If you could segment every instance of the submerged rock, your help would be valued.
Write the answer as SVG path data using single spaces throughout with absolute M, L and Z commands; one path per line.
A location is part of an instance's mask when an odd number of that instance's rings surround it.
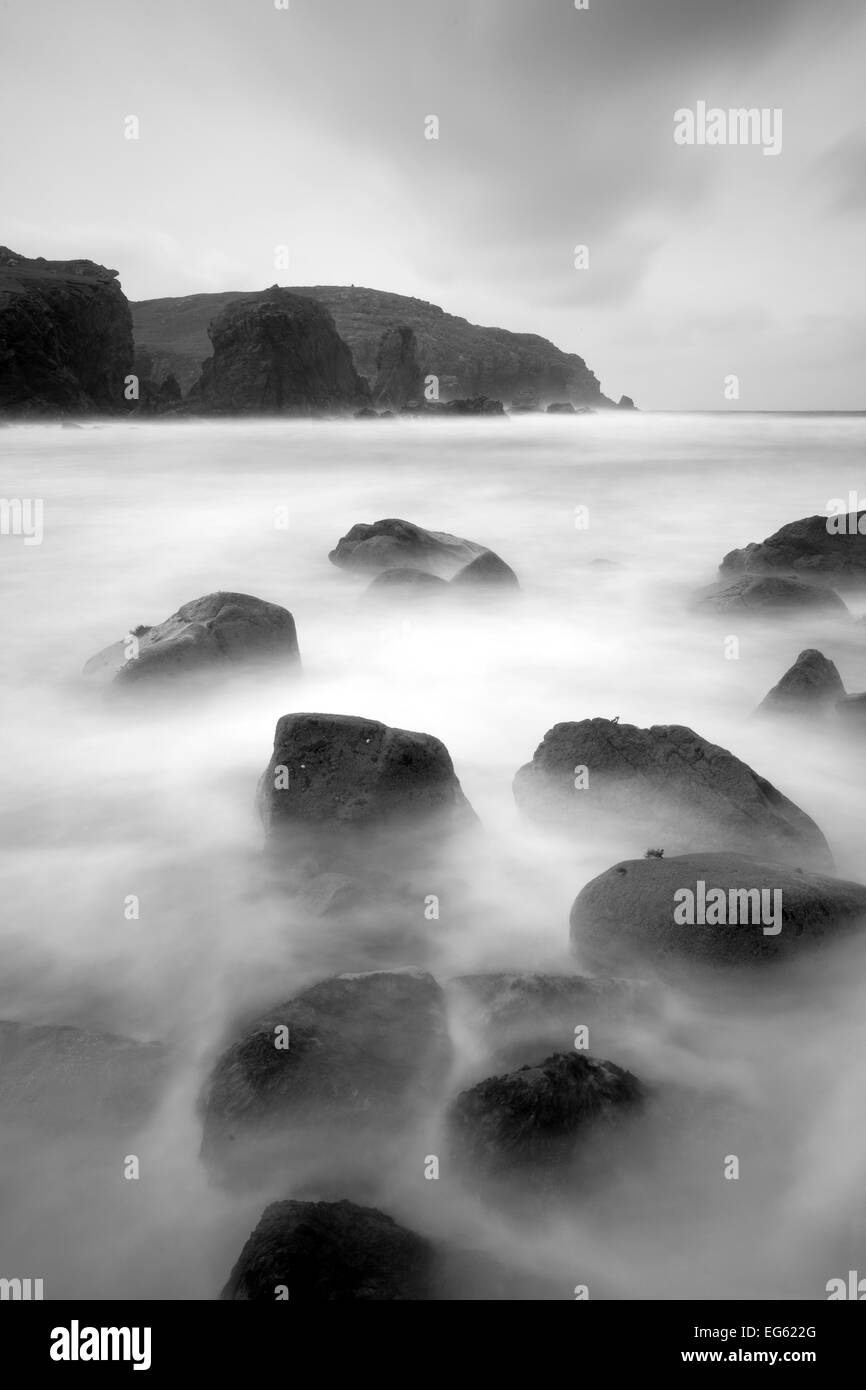
M 338 567 L 375 574 L 392 569 L 420 569 L 447 579 L 479 556 L 491 553 L 484 546 L 447 533 L 433 532 L 401 519 L 389 518 L 369 524 L 355 524 L 329 554 L 330 561 Z
M 760 543 L 751 543 L 742 549 L 729 552 L 721 561 L 721 574 L 755 574 L 794 575 L 811 583 L 861 587 L 866 581 L 866 511 L 814 516 L 788 523 Z
M 381 1211 L 346 1201 L 335 1202 L 281 1201 L 268 1206 L 244 1247 L 221 1296 L 223 1300 L 267 1301 L 286 1299 L 293 1303 L 311 1301 L 392 1301 L 425 1300 L 430 1297 L 433 1260 L 433 1247 L 422 1237 L 402 1227 Z
M 849 610 L 841 598 L 831 589 L 794 577 L 764 576 L 747 574 L 733 580 L 726 579 L 705 589 L 697 597 L 695 607 L 733 615 L 760 613 L 769 613 L 775 616 L 795 615 L 801 613 L 816 613 L 840 617 L 850 617 Z
M 471 562 L 457 573 L 452 580 L 452 584 L 461 587 L 519 587 L 517 576 L 508 565 L 492 552 L 488 552 Z
M 659 975 L 674 978 L 699 965 L 735 966 L 790 959 L 850 929 L 866 926 L 866 886 L 777 864 L 758 861 L 742 854 L 704 852 L 672 857 L 629 860 L 613 866 L 586 885 L 575 900 L 570 919 L 572 945 L 582 963 L 598 970 L 651 969 Z
M 108 647 L 87 662 L 83 674 L 124 685 L 157 678 L 181 676 L 266 661 L 278 661 L 295 667 L 300 661 L 293 614 L 279 606 L 242 593 L 217 592 L 189 602 L 161 624 L 134 628 L 129 637 Z
M 816 649 L 808 649 L 801 652 L 794 663 L 762 701 L 758 709 L 760 713 L 808 715 L 815 713 L 825 714 L 830 711 L 840 698 L 845 696 L 844 686 L 835 664 Z
M 375 593 L 413 590 L 431 594 L 443 591 L 448 587 L 447 581 L 426 571 L 408 568 L 394 568 L 384 570 L 374 578 L 368 587 L 367 593 Z
M 535 821 L 587 831 L 599 828 L 645 845 L 656 844 L 673 853 L 702 848 L 709 843 L 725 849 L 764 853 L 773 858 L 821 869 L 832 869 L 832 857 L 823 834 L 807 814 L 732 754 L 683 726 L 655 726 L 645 729 L 604 719 L 558 724 L 548 731 L 530 763 L 521 768 L 514 779 L 514 795 L 521 811 Z

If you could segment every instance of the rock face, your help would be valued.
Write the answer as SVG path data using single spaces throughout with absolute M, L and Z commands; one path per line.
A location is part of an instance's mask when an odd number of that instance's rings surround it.
M 365 404 L 369 390 L 355 370 L 350 350 L 339 336 L 329 312 L 315 302 L 274 286 L 265 296 L 242 300 L 226 308 L 208 328 L 214 355 L 203 363 L 201 378 L 191 398 L 196 409 L 206 413 L 311 415 L 331 411 L 353 410 Z
M 390 569 L 420 569 L 448 579 L 474 560 L 492 554 L 485 546 L 447 533 L 434 532 L 397 518 L 388 518 L 369 524 L 361 523 L 354 525 L 329 554 L 330 561 L 338 567 L 374 574 Z
M 570 1163 L 577 1143 L 599 1126 L 609 1125 L 641 1101 L 645 1091 L 635 1076 L 612 1063 L 600 1061 L 577 1051 L 567 1055 L 552 1055 L 539 1064 L 484 1081 L 459 1095 L 450 1108 L 448 1118 L 450 1135 L 461 1164 L 480 1176 L 505 1176 L 529 1168 L 550 1172 Z
M 570 917 L 572 945 L 582 963 L 596 969 L 652 969 L 660 975 L 675 978 L 694 965 L 740 965 L 791 958 L 846 930 L 866 924 L 866 888 L 858 884 L 805 872 L 777 863 L 759 862 L 744 855 L 703 853 L 682 856 L 622 861 L 587 884 L 575 900 Z M 718 909 L 700 911 L 700 904 L 712 890 L 720 890 L 725 905 Z M 694 895 L 694 924 L 675 920 L 689 910 L 682 889 Z M 772 917 L 777 903 L 781 922 L 779 931 Z M 737 890 L 753 890 L 749 904 Z M 754 892 L 766 891 L 759 901 Z M 700 916 L 711 918 L 701 925 Z
M 375 406 L 398 408 L 423 395 L 424 376 L 417 357 L 417 343 L 414 330 L 408 325 L 387 329 L 383 334 L 376 355 L 376 374 L 372 389 L 372 398 Z
M 6 1127 L 21 1122 L 58 1131 L 78 1130 L 92 1131 L 93 1126 L 129 1129 L 142 1124 L 154 1107 L 167 1076 L 167 1052 L 157 1043 L 140 1043 L 120 1036 L 88 1032 L 72 1027 L 33 1025 L 15 1022 L 0 1022 L 0 1103 Z
M 735 615 L 768 614 L 775 616 L 794 616 L 805 613 L 841 617 L 850 617 L 846 604 L 833 590 L 793 577 L 765 576 L 747 574 L 731 581 L 725 580 L 702 591 L 695 600 L 697 608 Z
M 654 726 L 647 730 L 601 718 L 557 725 L 546 734 L 530 763 L 519 769 L 514 781 L 514 794 L 521 811 L 536 821 L 588 830 L 598 821 L 606 821 L 613 832 L 676 853 L 711 845 L 747 853 L 761 852 L 781 861 L 831 870 L 832 858 L 822 832 L 804 812 L 730 752 L 708 742 L 685 726 Z
M 274 1302 L 280 1296 L 294 1304 L 307 1301 L 384 1301 L 427 1300 L 430 1296 L 433 1260 L 432 1247 L 423 1238 L 401 1227 L 383 1212 L 347 1201 L 321 1202 L 284 1201 L 269 1205 L 246 1243 L 221 1296 L 225 1300 Z
M 525 395 L 543 405 L 552 400 L 569 400 L 576 403 L 611 405 L 602 395 L 598 380 L 578 355 L 565 353 L 539 336 L 476 326 L 421 300 L 355 286 L 315 286 L 296 288 L 291 292 L 318 301 L 333 317 L 337 331 L 350 348 L 358 372 L 370 382 L 376 381 L 383 335 L 393 329 L 410 328 L 416 336 L 418 362 L 424 376 L 437 375 L 441 400 L 482 395 L 499 400 L 518 400 Z M 144 301 L 132 304 L 136 346 L 149 349 L 176 377 L 186 392 L 199 376 L 202 360 L 210 353 L 207 326 L 228 304 L 253 297 L 245 291 Z
M 751 543 L 742 549 L 729 552 L 722 560 L 720 570 L 723 575 L 746 573 L 755 574 L 793 575 L 814 584 L 861 588 L 866 581 L 866 512 L 807 517 L 788 524 L 760 543 Z
M 800 653 L 796 661 L 764 699 L 758 708 L 761 713 L 806 715 L 829 712 L 841 698 L 845 698 L 845 689 L 836 665 L 816 649 L 807 649 Z
M 294 667 L 300 662 L 294 619 L 286 609 L 246 594 L 219 592 L 189 602 L 161 624 L 136 628 L 132 633 L 138 644 L 138 655 L 126 658 L 132 644 L 123 639 L 88 660 L 84 673 L 122 686 L 237 667 L 246 664 L 276 661 Z
M 238 1166 L 261 1163 L 282 1170 L 286 1167 L 287 1140 L 322 1129 L 331 1145 L 338 1133 L 373 1134 L 404 1126 L 429 1102 L 445 1079 L 451 1056 L 442 990 L 431 976 L 419 970 L 396 970 L 341 976 L 324 981 L 274 1008 L 252 1025 L 219 1059 L 208 1083 L 204 1099 L 203 1154 L 209 1163 L 232 1172 Z
M 0 413 L 16 416 L 53 415 L 66 412 L 120 414 L 128 407 L 124 397 L 124 378 L 132 369 L 134 352 L 130 308 L 117 280 L 117 273 L 87 260 L 55 261 L 29 259 L 0 246 Z

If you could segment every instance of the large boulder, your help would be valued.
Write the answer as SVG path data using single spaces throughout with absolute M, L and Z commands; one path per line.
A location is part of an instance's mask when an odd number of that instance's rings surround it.
M 801 652 L 794 663 L 765 697 L 757 709 L 762 713 L 804 716 L 829 713 L 840 699 L 845 698 L 845 689 L 836 665 L 816 649 L 808 649 Z
M 760 543 L 753 543 L 725 555 L 720 566 L 721 574 L 794 575 L 812 583 L 846 587 L 866 584 L 866 511 L 807 517 L 787 524 Z
M 124 686 L 156 679 L 225 670 L 256 663 L 277 662 L 296 667 L 300 661 L 294 619 L 288 610 L 244 593 L 216 592 L 187 603 L 165 621 L 154 626 L 140 626 L 132 630 L 131 637 L 112 644 L 87 662 L 83 674 Z
M 712 744 L 685 726 L 654 726 L 647 729 L 598 718 L 555 725 L 544 737 L 531 762 L 520 769 L 514 780 L 514 794 L 521 811 L 536 821 L 591 832 L 596 828 L 672 852 L 683 852 L 710 844 L 726 849 L 765 853 L 774 859 L 831 870 L 832 858 L 825 838 L 813 821 L 795 804 L 727 750 Z
M 745 574 L 733 579 L 725 579 L 699 592 L 695 602 L 696 608 L 733 616 L 769 614 L 774 617 L 796 616 L 802 614 L 841 617 L 850 616 L 847 606 L 835 591 L 795 577 Z
M 552 1055 L 538 1065 L 523 1067 L 512 1073 L 487 1079 L 458 1095 L 448 1110 L 448 1130 L 458 1162 L 477 1177 L 513 1177 L 531 1170 L 548 1177 L 569 1166 L 579 1143 L 600 1129 L 616 1123 L 644 1099 L 644 1088 L 634 1075 L 611 1062 L 599 1060 L 580 1052 Z
M 573 905 L 570 920 L 572 946 L 582 966 L 600 970 L 647 969 L 673 979 L 700 965 L 737 966 L 790 959 L 849 929 L 866 925 L 866 886 L 759 860 L 740 854 L 703 852 L 680 856 L 622 861 L 585 885 Z
M 392 569 L 420 569 L 448 579 L 478 557 L 492 553 L 482 545 L 447 533 L 433 532 L 401 519 L 389 518 L 369 524 L 355 524 L 329 554 L 330 561 L 338 567 L 373 574 Z
M 381 1138 L 411 1121 L 435 1097 L 448 1071 L 451 1056 L 443 994 L 433 977 L 420 970 L 408 969 L 345 975 L 325 980 L 273 1009 L 246 1028 L 218 1060 L 205 1090 L 203 1153 L 209 1163 L 228 1172 L 245 1167 L 284 1170 L 291 1141 L 308 1142 L 311 1134 L 322 1133 L 332 1146 L 340 1135 Z
M 214 355 L 203 363 L 201 377 L 190 397 L 196 410 L 206 413 L 309 416 L 321 413 L 356 409 L 368 401 L 369 389 L 355 368 L 350 349 L 340 337 L 329 312 L 317 302 L 274 286 L 267 293 L 229 304 L 208 328 Z
M 66 412 L 118 414 L 125 410 L 124 379 L 134 369 L 131 310 L 117 280 L 117 272 L 87 260 L 55 261 L 27 258 L 0 246 L 0 413 L 28 416 L 53 415 Z
M 281 1201 L 268 1206 L 242 1250 L 221 1296 L 223 1300 L 250 1301 L 390 1301 L 427 1300 L 430 1294 L 434 1251 L 428 1242 L 378 1210 L 343 1200 L 336 1202 Z

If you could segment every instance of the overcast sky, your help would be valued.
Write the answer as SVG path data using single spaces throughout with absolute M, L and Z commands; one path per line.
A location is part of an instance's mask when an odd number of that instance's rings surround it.
M 589 0 L 589 11 L 576 11 L 573 0 L 291 0 L 288 12 L 268 0 L 0 0 L 0 242 L 30 256 L 85 257 L 116 267 L 130 299 L 282 284 L 352 283 L 419 296 L 473 321 L 542 334 L 585 358 L 609 395 L 630 394 L 646 409 L 727 409 L 725 377 L 738 375 L 743 409 L 866 409 L 863 248 L 866 243 L 865 7 L 851 0 Z M 782 150 L 776 158 L 753 146 L 677 146 L 673 112 L 700 102 L 719 107 L 782 108 Z M 575 245 L 589 246 L 589 270 L 574 269 Z M 289 246 L 289 270 L 275 269 L 274 247 Z M 123 138 L 129 114 L 141 122 L 138 141 Z M 439 140 L 424 139 L 428 115 L 439 118 Z

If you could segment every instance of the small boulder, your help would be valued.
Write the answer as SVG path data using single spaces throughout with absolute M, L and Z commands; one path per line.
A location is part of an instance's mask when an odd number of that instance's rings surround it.
M 807 649 L 800 653 L 796 661 L 767 695 L 758 708 L 758 712 L 772 714 L 797 715 L 826 714 L 846 693 L 836 665 L 816 649 Z
M 698 610 L 708 610 L 728 615 L 770 614 L 774 616 L 795 616 L 802 613 L 813 613 L 838 617 L 850 617 L 849 610 L 839 595 L 832 590 L 795 577 L 767 576 L 748 574 L 732 580 L 724 580 L 701 590 L 694 603 Z
M 488 552 L 471 562 L 457 573 L 451 581 L 452 585 L 463 587 L 501 587 L 519 588 L 518 578 L 513 570 L 493 552 Z
M 433 532 L 401 519 L 389 518 L 370 524 L 355 524 L 339 542 L 328 558 L 337 567 L 374 574 L 390 569 L 420 569 L 449 579 L 459 570 L 480 556 L 489 553 L 484 546 L 447 533 Z
M 243 1248 L 221 1295 L 222 1300 L 274 1302 L 282 1296 L 294 1304 L 310 1301 L 404 1301 L 429 1299 L 434 1253 L 428 1241 L 401 1226 L 379 1210 L 345 1201 L 331 1202 L 281 1201 L 268 1206 Z

